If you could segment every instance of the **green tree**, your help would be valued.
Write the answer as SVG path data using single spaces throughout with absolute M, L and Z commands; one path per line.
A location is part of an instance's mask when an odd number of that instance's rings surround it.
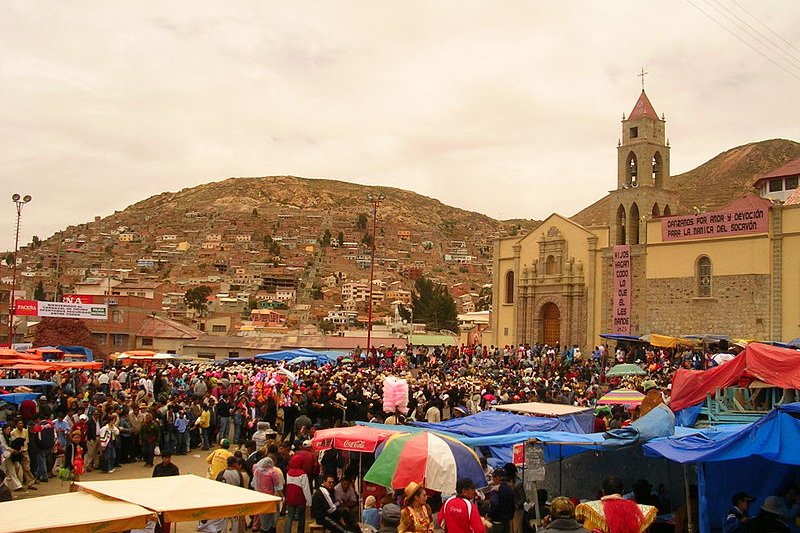
M 320 322 L 319 327 L 320 331 L 324 333 L 331 333 L 335 331 L 336 330 L 336 326 L 332 321 L 325 319 Z
M 32 239 L 31 245 L 33 249 L 37 249 L 38 248 L 42 245 L 42 241 L 41 240 L 38 236 L 34 235 Z
M 492 304 L 492 285 L 485 285 L 480 289 L 478 302 L 477 305 L 477 310 L 482 311 L 491 310 Z
M 10 252 L 8 253 L 7 253 L 4 259 L 5 264 L 8 266 L 12 266 L 14 262 L 14 254 Z
M 455 301 L 445 286 L 434 282 L 425 277 L 421 277 L 415 283 L 415 287 L 412 293 L 412 302 L 414 322 L 424 322 L 427 328 L 434 331 L 445 329 L 455 332 L 459 331 Z
M 311 295 L 312 299 L 317 300 L 323 300 L 324 298 L 324 294 L 321 288 L 315 283 L 312 288 L 311 293 Z
M 33 294 L 34 300 L 41 301 L 46 300 L 46 296 L 43 284 L 43 281 L 39 281 L 36 286 Z
M 322 247 L 326 247 L 330 246 L 331 241 L 331 237 L 332 237 L 330 229 L 326 228 L 321 239 L 320 243 Z
M 367 233 L 364 233 L 361 240 L 362 243 L 368 246 L 371 246 L 372 242 L 372 238 L 371 234 Z
M 208 301 L 207 299 L 213 292 L 211 288 L 207 286 L 201 285 L 202 286 L 195 287 L 186 291 L 184 299 L 187 306 L 191 309 L 193 309 L 202 315 L 206 310 L 208 306 Z
M 356 228 L 361 230 L 366 229 L 368 221 L 368 217 L 366 213 L 360 213 L 358 216 L 356 224 Z

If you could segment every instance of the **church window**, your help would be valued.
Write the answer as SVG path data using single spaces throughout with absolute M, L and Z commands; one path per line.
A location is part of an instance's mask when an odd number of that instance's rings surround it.
M 785 190 L 790 190 L 797 189 L 798 187 L 798 176 L 791 176 L 793 177 L 789 177 L 785 178 Z
M 546 260 L 545 269 L 545 273 L 548 275 L 553 275 L 558 274 L 557 263 L 556 259 L 553 255 L 549 255 Z
M 637 159 L 635 154 L 632 151 L 628 156 L 626 164 L 626 185 L 634 187 L 638 185 L 637 181 L 638 177 L 637 176 L 638 172 L 637 165 Z
M 622 245 L 626 244 L 626 214 L 624 206 L 620 205 L 617 212 L 617 217 L 616 224 L 617 234 L 616 245 Z
M 664 208 L 663 215 L 664 217 L 668 217 L 671 216 L 671 211 L 669 205 L 666 205 Z
M 630 130 L 630 137 L 633 138 L 638 138 L 638 127 L 631 127 Z
M 769 192 L 778 192 L 783 190 L 783 181 L 780 177 L 775 179 L 771 179 L 769 182 Z
M 663 187 L 663 161 L 660 152 L 656 152 L 652 159 L 652 182 L 655 187 L 659 188 Z
M 704 255 L 699 257 L 696 262 L 696 292 L 698 297 L 705 298 L 711 297 L 712 293 L 712 266 L 710 258 Z
M 651 213 L 653 218 L 657 218 L 660 217 L 660 212 L 659 207 L 657 203 L 655 203 L 652 208 L 652 212 Z
M 505 303 L 510 304 L 514 303 L 514 292 L 515 288 L 514 286 L 515 282 L 514 277 L 514 271 L 507 271 L 505 278 Z
M 633 203 L 630 210 L 628 220 L 627 229 L 630 236 L 629 239 L 629 243 L 633 245 L 640 244 L 640 217 L 637 203 Z

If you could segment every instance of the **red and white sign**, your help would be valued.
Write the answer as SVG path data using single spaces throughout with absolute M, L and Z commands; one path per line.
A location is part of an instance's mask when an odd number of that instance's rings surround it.
M 703 239 L 768 232 L 769 214 L 769 205 L 759 205 L 752 205 L 741 204 L 730 209 L 713 212 L 667 217 L 661 219 L 662 237 L 663 242 L 693 239 Z
M 513 445 L 512 452 L 512 461 L 515 466 L 521 467 L 525 466 L 525 442 L 519 443 Z
M 66 303 L 89 304 L 101 304 L 105 303 L 102 296 L 89 295 L 71 294 L 65 294 L 62 298 L 62 302 Z
M 613 247 L 612 268 L 613 285 L 612 326 L 612 332 L 616 334 L 629 335 L 631 331 L 630 309 L 631 295 L 631 279 L 632 275 L 631 262 L 630 245 L 619 245 Z
M 92 304 L 36 301 L 28 300 L 17 300 L 15 303 L 15 314 L 19 316 L 28 316 L 51 317 L 103 320 L 108 319 L 108 306 L 104 304 Z

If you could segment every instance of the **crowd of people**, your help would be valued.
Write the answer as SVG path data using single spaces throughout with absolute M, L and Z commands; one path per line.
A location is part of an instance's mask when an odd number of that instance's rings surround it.
M 714 359 L 704 352 L 655 349 L 637 344 L 611 351 L 603 345 L 584 355 L 578 349 L 522 344 L 518 346 L 378 347 L 334 364 L 290 366 L 258 362 L 196 362 L 128 364 L 97 370 L 68 370 L 28 375 L 54 383 L 37 398 L 0 406 L 2 465 L 8 492 L 31 490 L 57 476 L 65 480 L 78 480 L 86 471 L 110 472 L 123 465 L 138 462 L 157 469 L 156 458 L 189 453 L 193 449 L 208 450 L 209 478 L 283 497 L 284 533 L 290 533 L 293 523 L 304 532 L 306 506 L 310 505 L 314 519 L 333 531 L 351 531 L 361 519 L 352 481 L 359 475 L 344 453 L 326 453 L 319 458 L 308 449 L 315 430 L 361 420 L 403 424 L 407 419 L 435 422 L 488 409 L 492 404 L 537 401 L 593 407 L 604 391 L 621 386 L 668 392 L 672 375 L 678 367 L 703 368 Z M 521 526 L 511 526 L 521 513 L 518 479 L 506 469 L 486 470 L 490 490 L 476 503 L 474 516 L 485 516 L 496 533 L 521 532 Z M 376 528 L 391 527 L 395 516 L 391 505 L 402 503 L 398 516 L 400 531 L 429 531 L 436 523 L 424 517 L 419 508 L 443 510 L 442 517 L 474 509 L 458 502 L 428 501 L 421 486 L 382 502 L 380 517 L 371 519 Z M 390 374 L 405 378 L 410 385 L 407 417 L 382 412 L 382 382 Z M 609 379 L 605 373 L 615 364 L 625 362 L 639 364 L 647 375 Z M 253 530 L 275 533 L 276 516 L 262 515 L 251 520 Z M 598 413 L 598 418 L 611 427 L 632 413 Z M 224 524 L 212 520 L 200 525 L 203 531 L 223 531 Z M 461 484 L 459 497 L 475 488 Z M 236 523 L 237 532 L 249 525 Z

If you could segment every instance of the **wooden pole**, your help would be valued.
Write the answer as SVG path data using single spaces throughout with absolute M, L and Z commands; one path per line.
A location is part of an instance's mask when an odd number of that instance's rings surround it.
M 692 513 L 692 509 L 690 501 L 690 491 L 688 469 L 688 465 L 683 463 L 683 472 L 685 488 L 685 502 L 688 528 L 687 529 L 688 533 L 694 533 L 695 529 L 694 528 Z

